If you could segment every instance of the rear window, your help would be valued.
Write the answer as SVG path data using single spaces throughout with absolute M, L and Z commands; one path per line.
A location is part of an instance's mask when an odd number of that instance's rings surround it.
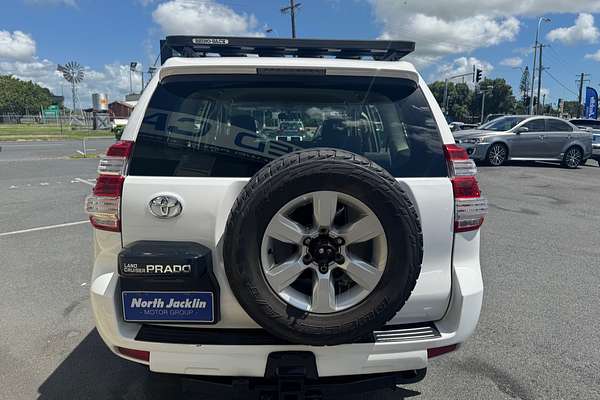
M 130 175 L 158 176 L 249 177 L 273 159 L 294 151 L 322 147 L 343 149 L 365 156 L 385 168 L 396 177 L 429 177 L 448 176 L 441 140 L 434 118 L 421 90 L 411 81 L 399 79 L 361 77 L 315 76 L 200 75 L 173 77 L 161 82 L 150 101 L 138 134 L 129 171 Z

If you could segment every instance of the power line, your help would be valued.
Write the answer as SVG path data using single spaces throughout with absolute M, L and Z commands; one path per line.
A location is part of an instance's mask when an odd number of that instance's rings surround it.
M 563 88 L 576 96 L 578 95 L 578 93 L 571 89 L 559 80 L 554 76 L 546 69 L 544 72 L 553 80 Z

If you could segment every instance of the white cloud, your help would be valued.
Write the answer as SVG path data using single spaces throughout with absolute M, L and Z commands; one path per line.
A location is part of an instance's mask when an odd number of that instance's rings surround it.
M 0 31 L 0 75 L 11 75 L 26 81 L 32 81 L 50 89 L 55 95 L 60 95 L 64 92 L 66 105 L 71 104 L 71 91 L 70 84 L 64 80 L 63 75 L 56 71 L 57 63 L 47 59 L 39 59 L 36 55 L 36 42 L 31 36 L 19 31 L 12 32 Z M 107 93 L 110 100 L 123 99 L 124 95 L 130 92 L 129 77 L 129 64 L 124 65 L 117 63 L 104 65 L 99 71 L 85 66 L 85 77 L 78 89 L 81 105 L 85 107 L 91 103 L 91 94 L 98 92 Z M 139 74 L 132 74 L 134 91 L 139 91 L 141 87 L 141 78 Z M 143 70 L 140 64 L 137 70 Z M 69 60 L 63 60 L 62 63 Z
M 493 66 L 489 62 L 472 57 L 459 57 L 448 63 L 438 66 L 436 73 L 430 80 L 443 80 L 448 77 L 472 73 L 473 71 L 473 67 L 484 70 L 484 75 L 486 75 L 493 70 Z M 470 83 L 472 82 L 471 77 L 465 77 L 465 82 Z
M 36 51 L 36 44 L 32 37 L 29 35 L 20 31 L 15 31 L 12 33 L 8 31 L 0 31 L 0 60 L 31 60 Z
M 381 0 L 368 0 L 372 5 L 375 17 L 381 26 L 381 38 L 416 40 L 416 50 L 414 58 L 426 63 L 436 62 L 444 55 L 470 52 L 479 48 L 488 47 L 515 39 L 520 29 L 521 23 L 517 18 L 523 16 L 534 16 L 551 13 L 600 12 L 600 1 L 580 0 L 485 0 L 439 0 L 417 1 Z
M 227 35 L 238 36 L 249 35 L 253 36 L 262 35 L 257 29 L 259 23 L 254 15 L 239 14 L 229 7 L 212 0 L 172 0 L 159 4 L 153 13 L 153 19 L 167 35 L 183 34 L 194 35 Z
M 518 67 L 522 65 L 523 61 L 523 59 L 519 57 L 509 57 L 511 58 L 506 58 L 500 61 L 500 65 L 510 67 Z
M 84 66 L 84 80 L 78 87 L 78 94 L 82 107 L 91 105 L 91 93 L 107 93 L 110 101 L 124 99 L 125 94 L 130 93 L 129 76 L 129 65 L 114 63 L 108 64 L 97 70 Z M 64 93 L 66 106 L 70 107 L 72 100 L 70 83 L 66 81 L 60 73 L 56 71 L 57 64 L 47 59 L 41 60 L 35 59 L 29 62 L 15 61 L 0 61 L 0 75 L 11 75 L 26 81 L 32 81 L 51 90 L 56 96 Z M 141 78 L 139 74 L 132 74 L 133 91 L 139 92 L 141 88 Z
M 589 59 L 600 62 L 600 50 L 599 50 L 594 53 L 586 54 L 585 57 L 587 59 Z
M 552 30 L 547 35 L 548 40 L 553 41 L 559 41 L 568 44 L 572 44 L 576 42 L 583 41 L 591 43 L 597 42 L 600 37 L 600 32 L 594 23 L 594 16 L 586 13 L 580 13 L 577 18 L 574 25 L 569 27 L 563 27 Z

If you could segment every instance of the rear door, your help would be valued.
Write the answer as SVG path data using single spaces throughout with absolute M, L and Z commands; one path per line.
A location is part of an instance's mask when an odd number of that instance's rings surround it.
M 545 157 L 544 142 L 543 144 L 544 135 L 546 128 L 544 119 L 538 118 L 529 121 L 522 125 L 524 127 L 529 131 L 517 133 L 513 139 L 511 151 L 511 158 L 541 158 Z
M 545 134 L 544 141 L 547 157 L 556 158 L 560 158 L 563 152 L 565 151 L 568 144 L 573 138 L 573 128 L 567 123 L 557 119 L 550 118 L 546 120 L 547 122 L 547 131 Z
M 412 295 L 395 322 L 433 321 L 445 315 L 450 295 L 454 200 L 441 140 L 435 119 L 422 92 L 413 82 L 405 79 L 346 76 L 304 76 L 297 70 L 293 76 L 224 75 L 185 75 L 163 79 L 149 103 L 137 137 L 123 191 L 122 206 L 122 238 L 124 246 L 139 240 L 193 241 L 212 249 L 215 274 L 220 286 L 221 320 L 216 327 L 251 327 L 256 325 L 240 307 L 228 286 L 224 271 L 222 253 L 225 226 L 234 201 L 251 176 L 273 159 L 293 151 L 325 146 L 345 149 L 362 155 L 378 163 L 396 177 L 416 206 L 422 225 L 424 241 L 424 257 L 420 276 Z M 299 115 L 304 126 L 302 140 L 293 143 L 278 139 L 276 132 L 262 128 L 260 121 L 267 109 L 271 115 Z M 170 219 L 155 218 L 147 206 L 154 197 L 168 194 L 180 200 L 183 210 L 178 217 Z

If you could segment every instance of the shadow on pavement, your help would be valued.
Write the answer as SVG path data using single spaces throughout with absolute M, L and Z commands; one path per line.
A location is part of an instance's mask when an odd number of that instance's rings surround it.
M 157 399 L 177 399 L 180 389 L 178 377 L 166 376 L 149 373 L 146 366 L 124 360 L 111 353 L 106 347 L 95 328 L 85 338 L 52 373 L 42 384 L 39 388 L 39 399 L 47 400 L 62 399 L 121 399 L 134 400 Z
M 85 338 L 38 388 L 40 400 L 69 399 L 137 400 L 172 399 L 190 399 L 199 400 L 236 398 L 230 390 L 220 390 L 213 385 L 207 385 L 204 389 L 202 384 L 194 383 L 192 393 L 186 383 L 190 379 L 183 379 L 179 376 L 153 373 L 145 366 L 119 358 L 108 350 L 94 328 Z M 370 392 L 356 397 L 346 397 L 346 400 L 361 399 L 397 400 L 417 396 L 421 393 L 405 389 L 399 388 L 395 391 Z M 275 397 L 261 398 L 267 400 L 277 400 Z

